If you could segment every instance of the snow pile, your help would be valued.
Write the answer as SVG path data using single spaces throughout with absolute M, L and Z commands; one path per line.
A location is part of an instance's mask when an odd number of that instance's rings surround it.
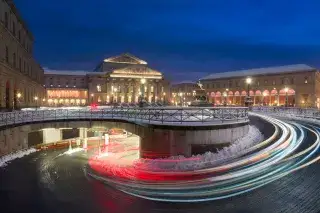
M 189 158 L 182 156 L 176 156 L 164 159 L 140 159 L 134 164 L 137 168 L 155 171 L 166 171 L 170 170 L 175 171 L 194 170 L 201 169 L 220 164 L 238 157 L 247 153 L 249 148 L 255 145 L 263 140 L 264 138 L 261 132 L 254 126 L 250 126 L 248 134 L 242 138 L 238 139 L 229 146 L 217 151 L 216 153 L 211 152 L 207 152 L 203 154 L 199 155 L 195 155 Z
M 18 151 L 17 152 L 6 155 L 0 158 L 0 167 L 5 167 L 9 162 L 18 158 L 21 158 L 32 153 L 36 152 L 37 150 L 33 148 L 30 148 L 30 149 Z

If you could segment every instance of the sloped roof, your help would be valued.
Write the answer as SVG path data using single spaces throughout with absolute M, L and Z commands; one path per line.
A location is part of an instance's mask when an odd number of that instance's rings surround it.
M 47 75 L 79 75 L 77 76 L 86 75 L 90 73 L 91 72 L 83 71 L 76 71 L 60 70 L 53 70 L 45 68 L 44 70 L 44 74 Z
M 297 64 L 293 65 L 279 66 L 274 67 L 260 68 L 244 70 L 233 71 L 227 72 L 215 73 L 200 79 L 201 80 L 205 80 L 218 79 L 234 77 L 242 77 L 251 76 L 262 75 L 273 74 L 290 73 L 295 72 L 310 71 L 314 71 L 317 69 L 316 68 L 303 64 Z
M 144 61 L 131 54 L 127 53 L 123 53 L 125 54 L 122 54 L 118 56 L 108 58 L 104 60 L 104 62 L 117 63 L 135 64 L 146 64 L 148 63 Z

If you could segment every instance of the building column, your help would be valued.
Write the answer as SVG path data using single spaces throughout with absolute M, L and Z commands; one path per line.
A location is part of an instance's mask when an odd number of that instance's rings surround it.
M 5 91 L 4 78 L 3 80 L 1 75 L 0 78 L 0 109 L 5 107 L 4 96 L 5 98 Z
M 152 84 L 148 83 L 147 86 L 147 102 L 151 102 L 150 98 L 149 98 L 151 95 L 151 88 Z

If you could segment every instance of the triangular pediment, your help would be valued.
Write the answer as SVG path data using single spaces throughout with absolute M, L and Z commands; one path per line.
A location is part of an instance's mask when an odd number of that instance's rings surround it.
M 110 74 L 114 77 L 125 77 L 142 78 L 156 78 L 161 79 L 162 77 L 162 73 L 142 65 L 133 65 L 120 69 L 113 70 Z
M 128 53 L 123 53 L 125 54 L 122 54 L 118 56 L 108 58 L 103 61 L 106 62 L 113 63 L 117 63 L 134 64 L 146 64 L 148 63 Z
M 161 75 L 161 73 L 145 66 L 133 65 L 131 66 L 129 66 L 122 69 L 117 69 L 112 72 L 115 73 L 121 73 L 126 74 L 124 73 L 141 74 L 148 74 Z

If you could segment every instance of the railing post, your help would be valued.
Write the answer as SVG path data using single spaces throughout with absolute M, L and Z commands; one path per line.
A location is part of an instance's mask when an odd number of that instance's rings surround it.
M 204 120 L 204 112 L 202 108 L 201 110 L 201 121 L 203 124 Z
M 221 116 L 222 120 L 222 124 L 224 121 L 224 109 L 222 109 L 222 118 Z
M 239 109 L 236 109 L 237 115 L 236 113 L 237 118 L 237 122 L 239 119 Z
M 161 110 L 162 114 L 162 125 L 164 121 L 163 119 L 163 116 L 164 112 L 162 108 Z

